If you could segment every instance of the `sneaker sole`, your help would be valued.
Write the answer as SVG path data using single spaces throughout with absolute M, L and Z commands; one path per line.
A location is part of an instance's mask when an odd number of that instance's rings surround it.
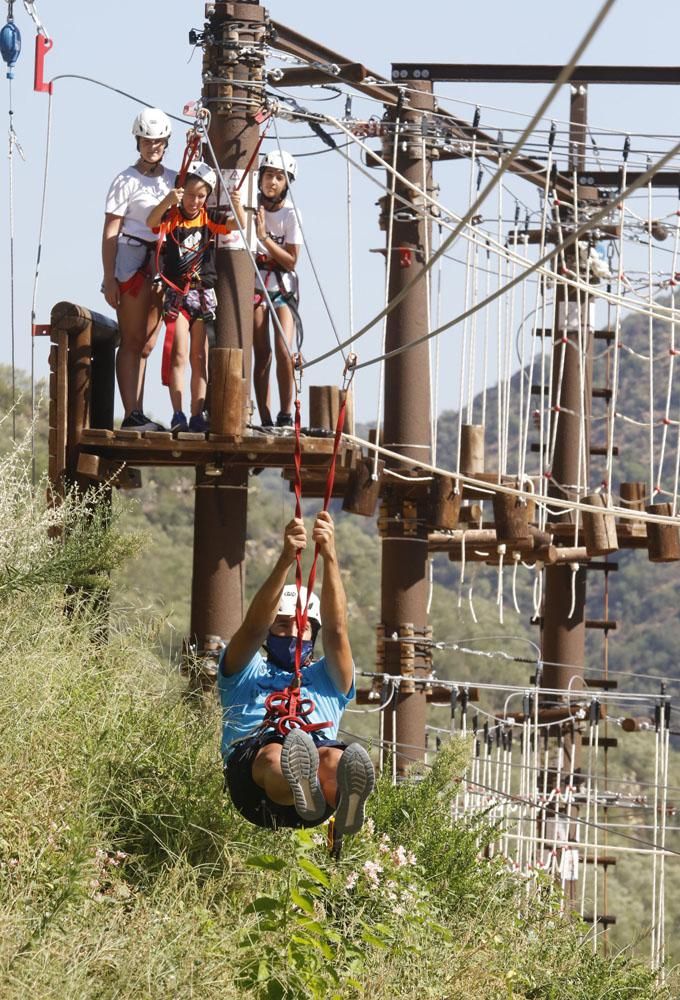
M 345 750 L 341 757 L 337 772 L 338 794 L 338 805 L 335 815 L 335 828 L 336 836 L 358 833 L 365 820 L 365 804 L 375 785 L 375 773 L 369 755 L 360 744 L 354 743 Z
M 318 820 L 323 816 L 327 808 L 327 804 L 318 781 L 319 754 L 316 747 L 310 736 L 300 730 L 293 730 L 286 737 L 282 746 L 281 761 L 281 770 L 289 785 L 293 794 L 295 810 L 301 818 L 310 821 Z

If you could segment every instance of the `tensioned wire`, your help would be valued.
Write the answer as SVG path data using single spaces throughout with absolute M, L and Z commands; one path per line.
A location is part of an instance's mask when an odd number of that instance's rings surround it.
M 432 256 L 429 263 L 428 271 L 441 255 L 454 241 L 469 222 L 519 154 L 525 141 L 563 84 L 569 80 L 572 71 L 581 55 L 597 32 L 616 0 L 605 0 L 601 8 L 568 62 L 562 70 L 525 129 L 503 162 L 451 233 Z M 389 308 L 384 309 L 349 340 L 343 346 L 359 337 L 370 329 L 410 293 L 415 283 L 422 279 L 427 272 L 424 268 L 418 271 L 416 275 L 389 303 Z M 306 364 L 310 366 L 322 359 L 318 358 Z M 394 356 L 392 352 L 386 356 Z
M 611 207 L 606 207 L 596 213 L 564 239 L 564 241 L 531 265 L 528 269 L 497 290 L 470 310 L 465 311 L 433 331 L 385 354 L 356 365 L 357 370 L 396 356 L 445 331 L 465 320 L 471 313 L 486 307 L 517 284 L 547 264 L 571 245 L 582 235 L 590 230 L 611 213 Z M 680 141 L 674 148 L 661 160 L 637 179 L 620 195 L 620 199 L 625 198 L 628 193 L 636 190 L 647 183 L 648 179 L 661 169 L 671 156 L 680 150 Z M 344 342 L 342 346 L 348 346 L 370 329 L 385 313 L 381 313 Z M 421 270 L 416 277 L 390 303 L 391 309 L 397 304 L 404 292 L 409 291 L 425 270 Z M 310 367 L 331 356 L 336 352 L 332 350 L 307 362 L 305 367 Z M 577 283 L 561 278 L 563 284 L 579 287 Z M 606 301 L 609 296 L 598 292 L 598 297 Z M 645 309 L 644 313 L 648 316 L 649 310 Z
M 465 225 L 461 235 L 466 240 L 479 241 L 494 252 L 516 260 L 526 267 L 526 258 L 520 255 L 515 255 L 511 247 L 500 245 L 489 234 L 485 234 L 481 239 L 475 228 Z M 392 169 L 390 164 L 357 137 L 339 121 L 325 117 L 323 121 L 330 121 L 335 124 L 374 161 L 390 173 Z M 434 208 L 450 218 L 459 220 L 458 216 L 431 196 L 402 176 L 398 175 L 401 182 Z M 651 312 L 647 300 L 627 299 L 625 303 L 627 310 L 646 316 Z M 556 275 L 551 272 L 545 272 L 552 280 L 556 280 L 561 284 L 580 290 L 578 283 L 567 275 Z M 388 190 L 385 184 L 375 177 L 372 172 L 355 162 L 355 167 L 382 190 Z M 397 193 L 395 199 L 408 207 L 412 211 L 429 219 L 430 213 L 426 210 L 422 210 Z M 653 315 L 662 320 L 670 317 L 672 310 L 655 301 L 653 311 Z M 611 293 L 599 288 L 596 296 L 604 301 L 616 301 L 616 297 Z M 322 116 L 305 113 L 299 106 L 295 116 L 320 121 Z M 342 345 L 346 346 L 372 328 L 370 323 Z M 523 278 L 527 278 L 537 270 L 543 274 L 543 261 L 539 261 Z M 607 217 L 612 208 L 604 211 L 604 215 L 590 216 L 591 225 Z M 439 223 L 453 235 L 455 227 L 442 218 L 438 218 Z M 308 365 L 314 364 L 329 357 L 332 351 L 312 360 Z M 381 313 L 371 321 L 373 325 L 383 317 Z M 346 159 L 347 155 L 338 146 L 337 152 Z M 641 184 L 635 183 L 629 190 L 634 192 Z M 627 197 L 627 191 L 623 191 L 618 197 Z M 480 304 L 480 308 L 485 308 L 486 300 Z M 556 252 L 563 252 L 564 247 L 560 247 Z M 655 170 L 661 169 L 658 164 Z M 450 255 L 442 254 L 445 258 Z M 388 311 L 392 308 L 391 302 Z

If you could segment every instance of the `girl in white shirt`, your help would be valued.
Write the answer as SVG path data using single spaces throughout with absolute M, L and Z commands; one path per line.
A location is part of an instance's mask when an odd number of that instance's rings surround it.
M 269 380 L 272 361 L 272 350 L 269 328 L 268 302 L 262 287 L 266 288 L 283 332 L 283 337 L 276 324 L 274 331 L 274 349 L 280 408 L 276 420 L 276 427 L 290 427 L 293 423 L 294 372 L 291 357 L 295 350 L 295 336 L 299 321 L 297 313 L 297 279 L 295 269 L 303 239 L 297 215 L 291 203 L 286 200 L 289 183 L 296 178 L 297 168 L 294 158 L 284 151 L 273 151 L 264 156 L 259 173 L 259 206 L 256 221 L 256 231 L 259 244 L 258 260 L 259 278 L 256 282 L 253 338 L 254 356 L 253 382 L 256 401 L 263 428 L 273 426 Z

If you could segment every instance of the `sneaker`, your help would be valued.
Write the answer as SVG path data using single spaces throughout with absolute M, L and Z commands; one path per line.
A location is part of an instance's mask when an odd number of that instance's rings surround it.
M 302 819 L 312 822 L 321 818 L 327 810 L 327 804 L 318 781 L 319 753 L 311 736 L 302 730 L 294 729 L 287 734 L 282 745 L 281 760 L 281 769 L 293 793 L 295 810 Z
M 188 427 L 190 432 L 197 433 L 202 433 L 204 434 L 209 432 L 209 422 L 204 412 L 190 417 Z
M 294 426 L 293 417 L 291 413 L 279 412 L 277 416 L 276 422 L 276 426 L 280 428 L 291 428 Z
M 375 774 L 373 765 L 367 752 L 359 743 L 353 743 L 343 752 L 337 769 L 338 805 L 335 814 L 335 836 L 340 837 L 346 834 L 355 834 L 360 830 L 365 818 L 365 804 L 375 785 Z
M 140 410 L 133 410 L 121 423 L 121 429 L 130 430 L 135 430 L 141 432 L 166 431 L 166 429 L 163 425 L 150 419 Z
M 174 411 L 171 421 L 170 428 L 173 433 L 180 433 L 188 431 L 188 424 L 186 416 L 183 411 Z

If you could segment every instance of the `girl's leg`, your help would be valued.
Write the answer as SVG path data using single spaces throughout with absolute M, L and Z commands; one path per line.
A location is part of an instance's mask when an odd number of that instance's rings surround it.
M 183 411 L 182 400 L 184 388 L 186 367 L 189 359 L 189 323 L 184 313 L 179 313 L 176 319 L 169 377 L 169 388 L 172 407 L 174 412 Z
M 280 412 L 287 414 L 292 414 L 294 389 L 294 370 L 292 360 L 295 327 L 293 317 L 289 308 L 283 304 L 276 311 L 285 337 L 285 341 L 277 327 L 275 334 L 276 371 L 280 402 Z
M 204 412 L 205 406 L 208 372 L 208 350 L 207 337 L 204 324 L 202 319 L 195 319 L 190 328 L 190 354 L 191 376 L 191 415 L 196 416 Z
M 269 383 L 272 360 L 272 352 L 269 334 L 269 328 L 267 312 L 265 306 L 259 305 L 254 309 L 253 334 L 254 362 L 253 373 L 253 383 L 256 401 L 260 418 L 262 424 L 272 424 L 270 406 L 270 387 Z
M 116 359 L 116 371 L 121 398 L 127 417 L 134 410 L 143 411 L 143 398 L 146 361 L 156 342 L 160 317 L 159 296 L 156 290 L 152 289 L 151 282 L 147 278 L 137 296 L 126 293 L 122 295 L 117 314 L 121 340 Z

